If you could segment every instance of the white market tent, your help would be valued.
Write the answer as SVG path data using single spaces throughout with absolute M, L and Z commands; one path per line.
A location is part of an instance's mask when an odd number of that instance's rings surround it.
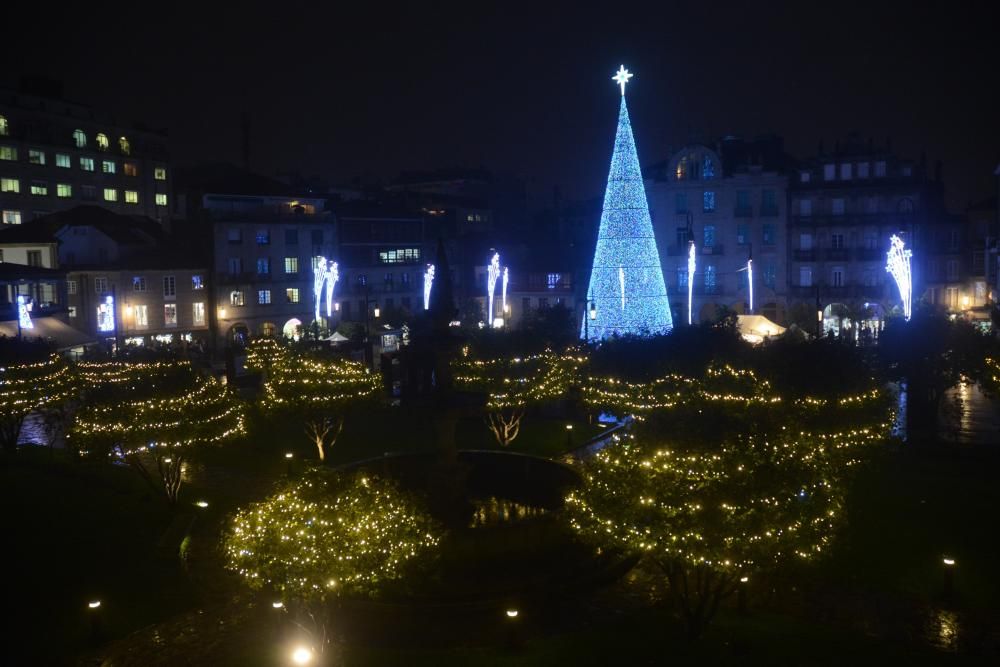
M 761 342 L 768 337 L 778 336 L 784 333 L 786 329 L 761 315 L 738 315 L 738 327 L 743 338 L 749 342 L 756 344 Z

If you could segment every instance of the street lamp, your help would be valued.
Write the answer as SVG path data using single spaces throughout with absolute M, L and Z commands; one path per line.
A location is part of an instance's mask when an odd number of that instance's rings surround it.
M 313 660 L 313 652 L 310 648 L 303 646 L 298 646 L 293 652 L 291 656 L 292 662 L 297 665 L 307 665 Z
M 589 295 L 587 303 L 587 316 L 584 321 L 585 327 L 585 339 L 588 344 L 589 342 L 589 321 L 597 319 L 597 313 L 596 304 L 593 300 L 592 295 Z

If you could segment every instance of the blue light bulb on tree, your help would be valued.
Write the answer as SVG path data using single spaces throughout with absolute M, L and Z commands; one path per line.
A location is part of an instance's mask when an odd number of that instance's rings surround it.
M 620 85 L 622 94 L 617 132 L 604 201 L 596 249 L 587 293 L 591 298 L 592 321 L 581 325 L 580 337 L 599 341 L 613 335 L 637 334 L 648 335 L 667 333 L 674 327 L 644 188 L 641 171 L 624 96 L 625 85 L 632 76 L 622 65 L 613 80 Z

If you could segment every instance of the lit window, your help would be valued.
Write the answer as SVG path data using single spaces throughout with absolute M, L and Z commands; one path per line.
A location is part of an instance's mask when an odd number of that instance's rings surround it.
M 47 183 L 43 181 L 32 181 L 30 189 L 32 195 L 41 196 L 47 196 L 48 190 Z
M 857 174 L 858 178 L 864 179 L 869 178 L 869 174 L 870 166 L 868 162 L 860 162 L 857 166 Z
M 177 326 L 177 304 L 173 303 L 164 304 L 164 318 L 165 326 Z
M 37 150 L 29 149 L 29 153 L 28 155 L 30 164 L 41 165 L 45 165 L 46 163 L 45 153 L 41 150 Z
M 840 180 L 850 180 L 852 177 L 852 163 L 842 163 L 840 166 Z
M 95 292 L 98 294 L 103 294 L 108 291 L 107 284 L 107 277 L 95 277 L 94 282 Z
M 138 292 L 143 292 L 147 291 L 147 287 L 146 278 L 143 276 L 135 276 L 132 281 L 133 285 L 133 291 Z
M 197 274 L 191 276 L 191 286 L 192 290 L 200 290 L 204 288 L 204 285 L 202 276 Z
M 75 129 L 72 135 L 74 144 L 78 148 L 85 148 L 87 143 L 86 135 L 81 129 Z
M 709 157 L 705 157 L 703 162 L 702 169 L 702 175 L 704 180 L 710 180 L 715 178 L 715 171 L 714 164 L 713 160 Z
M 270 272 L 270 262 L 269 258 L 265 257 L 261 257 L 256 259 L 256 270 L 258 275 L 268 275 Z
M 139 202 L 139 196 L 137 191 L 127 190 L 124 193 L 125 203 L 136 204 Z
M 824 167 L 824 180 L 831 181 L 835 179 L 836 173 L 836 165 L 832 164 L 825 164 Z
M 686 288 L 688 283 L 688 271 L 686 266 L 682 265 L 677 267 L 676 271 L 677 277 L 677 284 L 678 288 Z
M 176 296 L 176 291 L 175 276 L 164 276 L 162 280 L 163 286 L 163 295 L 166 297 L 172 297 Z
M 704 268 L 704 284 L 707 290 L 711 290 L 715 288 L 716 284 L 716 266 L 709 264 Z
M 135 306 L 134 311 L 135 326 L 138 328 L 144 328 L 148 327 L 148 308 L 146 304 L 142 304 Z
M 102 173 L 111 174 L 116 174 L 116 164 L 114 161 L 102 160 Z
M 831 204 L 832 215 L 843 215 L 845 212 L 845 198 L 833 198 Z
M 257 245 L 270 245 L 270 236 L 268 230 L 258 230 L 256 234 L 256 241 Z
M 715 244 L 715 233 L 716 229 L 714 225 L 705 225 L 703 231 L 703 245 L 706 247 L 713 247 Z
M 557 273 L 548 273 L 547 276 L 547 288 L 551 290 L 557 288 L 560 282 L 561 278 L 561 274 Z
M 113 202 L 117 201 L 117 190 L 113 188 L 104 188 L 103 193 L 103 197 L 105 201 Z
M 80 160 L 80 168 L 85 171 L 92 172 L 95 170 L 95 166 L 93 158 L 81 157 Z
M 192 304 L 192 313 L 193 325 L 198 326 L 203 326 L 205 323 L 205 306 L 204 302 L 196 302 Z
M 240 290 L 233 290 L 230 295 L 230 305 L 235 306 L 244 306 L 244 293 Z
M 703 191 L 703 212 L 711 212 L 715 211 L 716 207 L 716 199 L 714 191 Z
M 297 274 L 299 269 L 299 262 L 298 257 L 284 257 L 284 270 L 286 274 Z
M 5 116 L 0 115 L 0 136 L 7 136 L 9 133 L 9 125 L 8 121 Z
M 136 177 L 138 174 L 138 169 L 136 164 L 132 162 L 123 162 L 123 173 L 127 176 L 132 177 Z
M 76 318 L 77 316 L 77 310 L 76 306 L 68 306 L 68 316 L 71 318 Z
M 262 305 L 266 305 L 271 303 L 271 290 L 267 289 L 262 290 L 258 290 L 258 304 Z
M 162 167 L 154 167 L 154 180 L 166 180 L 166 168 Z
M 131 148 L 129 140 L 123 136 L 119 138 L 119 146 L 120 150 L 123 155 L 131 155 Z
M 17 160 L 17 151 L 16 147 L 4 146 L 0 146 L 0 160 L 8 161 L 12 161 Z
M 875 177 L 885 177 L 887 172 L 886 161 L 877 161 L 875 164 Z
M 64 168 L 71 168 L 71 157 L 67 154 L 57 153 L 55 156 L 55 163 L 57 167 Z
M 286 298 L 288 303 L 299 303 L 299 288 L 286 288 Z
M 799 286 L 808 287 L 812 286 L 812 266 L 801 266 L 799 273 Z
M 163 193 L 155 193 L 155 202 L 156 206 L 163 206 L 163 207 L 167 206 L 167 195 Z
M 20 184 L 18 179 L 4 178 L 0 178 L 0 192 L 19 193 L 20 191 Z
M 2 220 L 3 224 L 21 224 L 22 221 L 21 216 L 21 212 L 18 210 L 2 210 Z
M 107 151 L 110 145 L 108 138 L 105 134 L 99 132 L 96 136 L 96 141 L 98 149 L 102 151 Z
M 72 196 L 72 186 L 69 184 L 57 184 L 57 197 L 64 198 L 68 198 Z

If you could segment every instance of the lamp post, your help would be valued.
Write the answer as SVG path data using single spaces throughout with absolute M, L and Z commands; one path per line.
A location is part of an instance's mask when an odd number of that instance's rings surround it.
M 593 300 L 592 295 L 588 296 L 585 315 L 584 321 L 585 325 L 585 341 L 589 344 L 590 341 L 589 336 L 589 320 L 596 320 L 597 315 L 596 304 Z

